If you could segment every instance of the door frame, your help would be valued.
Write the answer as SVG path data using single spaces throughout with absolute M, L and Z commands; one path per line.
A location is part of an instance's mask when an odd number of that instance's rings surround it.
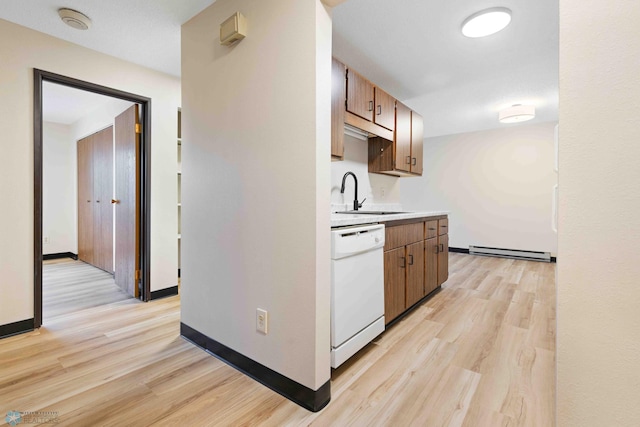
M 140 299 L 145 302 L 150 300 L 150 230 L 151 218 L 150 214 L 151 176 L 151 99 L 146 97 L 38 69 L 34 68 L 33 73 L 34 87 L 33 100 L 34 175 L 34 328 L 39 328 L 42 324 L 42 277 L 43 245 L 42 241 L 43 201 L 43 127 L 42 100 L 43 82 L 49 82 L 133 102 L 142 105 L 141 119 L 142 127 L 140 154 L 141 169 L 140 184 L 140 251 L 141 285 Z

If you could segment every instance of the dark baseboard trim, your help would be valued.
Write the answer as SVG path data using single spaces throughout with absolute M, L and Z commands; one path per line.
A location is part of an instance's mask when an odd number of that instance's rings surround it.
M 464 253 L 469 254 L 469 249 L 460 248 L 450 247 L 449 248 L 449 252 L 462 253 Z
M 168 288 L 155 291 L 151 291 L 150 300 L 154 300 L 171 296 L 176 295 L 178 295 L 178 286 L 174 286 Z
M 261 364 L 210 338 L 198 331 L 181 322 L 181 336 L 219 359 L 302 407 L 313 412 L 317 412 L 324 408 L 330 401 L 330 380 L 315 391 L 306 387 Z
M 63 253 L 43 254 L 41 259 L 45 260 L 49 260 L 67 258 L 71 258 L 75 260 L 76 260 L 78 259 L 78 255 L 71 252 L 61 252 Z
M 469 249 L 450 247 L 449 248 L 449 252 L 462 253 L 469 254 Z M 556 263 L 557 261 L 557 257 L 552 257 L 554 256 L 550 257 L 550 262 L 552 263 Z
M 181 270 L 179 267 L 178 272 L 178 278 L 182 277 L 181 276 Z
M 0 325 L 0 339 L 34 330 L 34 318 L 30 318 L 32 319 L 28 319 L 3 325 Z

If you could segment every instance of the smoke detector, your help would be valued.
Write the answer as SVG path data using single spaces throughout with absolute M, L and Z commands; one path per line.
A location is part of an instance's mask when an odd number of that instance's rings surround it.
M 71 27 L 80 30 L 87 30 L 91 25 L 91 20 L 85 15 L 77 11 L 70 9 L 64 8 L 58 9 L 58 13 L 62 21 Z

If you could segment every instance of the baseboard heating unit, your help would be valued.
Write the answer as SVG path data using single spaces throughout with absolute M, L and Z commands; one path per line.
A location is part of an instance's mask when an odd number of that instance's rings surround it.
M 546 262 L 551 262 L 551 256 L 549 252 L 544 252 L 510 249 L 498 248 L 479 246 L 475 246 L 469 245 L 469 254 L 478 255 L 500 257 L 524 260 L 528 260 Z

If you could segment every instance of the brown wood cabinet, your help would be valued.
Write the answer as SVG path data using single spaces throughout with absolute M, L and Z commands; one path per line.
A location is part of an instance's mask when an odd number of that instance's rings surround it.
M 393 131 L 395 127 L 395 113 L 396 99 L 378 87 L 374 87 L 374 91 L 375 109 L 374 108 L 373 122 L 390 130 Z
M 448 218 L 436 217 L 436 219 L 426 218 L 419 218 L 411 222 L 402 221 L 399 225 L 392 221 L 385 223 L 384 270 L 385 292 L 385 323 L 389 323 L 435 290 L 448 279 Z
M 370 148 L 369 153 L 369 172 L 400 176 L 412 176 L 421 175 L 423 170 L 423 147 L 424 127 L 422 117 L 403 104 L 396 101 L 395 118 L 395 129 L 393 135 L 393 141 L 387 141 L 383 138 L 378 137 L 369 139 Z M 393 153 L 388 153 L 390 148 Z
M 79 259 L 111 273 L 113 272 L 113 209 L 111 203 L 111 198 L 113 194 L 113 128 L 112 126 L 82 139 L 77 142 L 78 192 L 78 255 Z
M 438 226 L 437 249 L 437 261 L 438 265 L 437 282 L 437 286 L 442 285 L 448 278 L 448 256 L 449 252 L 448 241 L 448 219 L 438 219 Z
M 373 121 L 374 103 L 374 87 L 372 83 L 352 69 L 348 69 L 346 75 L 347 82 L 346 87 L 346 110 L 369 121 Z
M 345 113 L 346 91 L 346 66 L 333 58 L 332 63 L 332 89 L 331 100 L 332 104 L 331 117 L 331 156 L 332 160 L 342 160 L 344 156 L 344 131 Z

